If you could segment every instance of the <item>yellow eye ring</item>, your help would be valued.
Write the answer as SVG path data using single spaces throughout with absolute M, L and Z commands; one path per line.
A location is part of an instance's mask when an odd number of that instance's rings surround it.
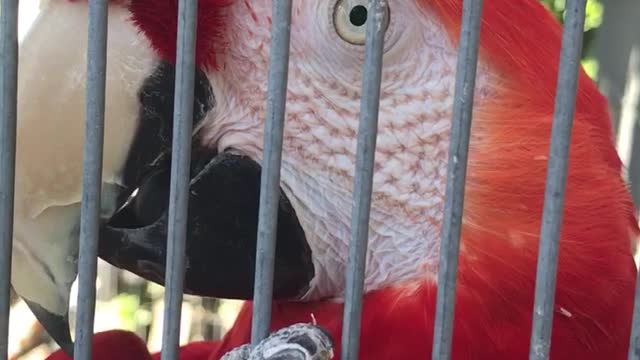
M 354 45 L 364 46 L 366 38 L 366 26 L 369 14 L 368 8 L 369 0 L 337 0 L 334 9 L 333 20 L 335 29 L 338 35 L 345 41 Z M 388 29 L 389 19 L 389 11 L 386 7 L 385 14 L 384 30 Z

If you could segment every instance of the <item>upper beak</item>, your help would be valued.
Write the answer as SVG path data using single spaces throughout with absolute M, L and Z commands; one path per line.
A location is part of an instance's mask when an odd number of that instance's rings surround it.
M 11 283 L 16 293 L 24 300 L 43 327 L 65 352 L 72 354 L 73 346 L 68 318 L 71 287 L 77 275 L 78 231 L 80 208 L 79 203 L 63 206 L 53 206 L 46 209 L 34 218 L 18 215 L 14 221 L 14 242 L 11 267 Z

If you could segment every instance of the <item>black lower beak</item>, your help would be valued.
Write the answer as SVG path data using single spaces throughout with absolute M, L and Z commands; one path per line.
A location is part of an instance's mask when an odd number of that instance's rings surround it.
M 71 334 L 69 324 L 68 313 L 63 316 L 51 313 L 36 303 L 26 300 L 25 302 L 37 319 L 47 332 L 66 354 L 73 358 L 74 345 L 71 338 Z
M 259 164 L 245 156 L 222 152 L 203 161 L 203 154 L 193 154 L 192 159 L 194 165 L 190 187 L 186 247 L 185 293 L 202 296 L 245 299 L 251 299 L 253 295 L 261 168 Z M 101 258 L 115 266 L 132 272 L 146 279 L 164 285 L 167 244 L 167 225 L 170 166 L 168 160 L 164 166 L 160 166 L 143 180 L 136 193 L 120 211 L 101 228 L 99 254 Z M 314 274 L 311 252 L 294 210 L 281 190 L 278 218 L 274 282 L 274 298 L 297 298 L 305 293 Z

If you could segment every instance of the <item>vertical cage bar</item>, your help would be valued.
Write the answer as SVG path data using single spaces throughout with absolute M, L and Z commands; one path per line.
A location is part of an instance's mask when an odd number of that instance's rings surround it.
M 274 271 L 278 206 L 280 194 L 280 173 L 288 76 L 291 18 L 292 4 L 291 0 L 274 0 L 272 7 L 272 20 L 266 120 L 264 139 L 264 146 L 262 166 L 258 230 L 257 231 L 256 267 L 254 282 L 254 300 L 251 343 L 255 345 L 268 335 L 270 326 Z
M 2 0 L 0 15 L 0 170 L 0 275 L 4 278 L 0 283 L 0 360 L 6 360 L 8 355 L 8 337 L 10 302 L 11 258 L 12 254 L 13 230 L 14 186 L 15 176 L 16 138 L 17 104 L 18 52 L 18 0 Z
M 464 190 L 466 178 L 468 154 L 475 88 L 479 46 L 480 28 L 483 5 L 483 0 L 465 0 L 463 4 L 462 24 L 460 36 L 459 55 L 457 64 L 452 127 L 451 128 L 446 195 L 440 253 L 437 296 L 432 355 L 432 359 L 443 360 L 451 359 L 451 352 L 459 254 L 459 247 L 462 225 L 462 215 L 464 204 Z
M 636 283 L 635 299 L 634 304 L 634 309 L 631 332 L 630 336 L 630 340 L 628 352 L 628 360 L 640 360 L 640 276 L 637 276 Z
M 178 360 L 178 354 L 181 313 L 183 293 L 185 265 L 190 166 L 195 77 L 195 56 L 198 0 L 179 0 L 174 109 L 170 193 L 170 197 L 168 219 L 166 273 L 165 278 L 165 302 L 162 343 L 162 359 L 169 360 Z
M 78 309 L 75 333 L 74 359 L 85 360 L 91 359 L 92 349 L 92 340 L 95 310 L 98 236 L 101 201 L 105 105 L 107 33 L 107 0 L 89 0 L 89 7 L 86 98 L 86 114 L 83 168 L 83 183 L 81 209 L 79 254 L 78 263 Z
M 388 8 L 388 0 L 369 0 L 365 48 L 365 59 L 363 69 L 363 77 L 358 136 L 354 187 L 353 192 L 352 217 L 352 229 L 347 268 L 342 338 L 341 359 L 346 360 L 354 360 L 358 358 L 360 340 L 361 318 L 368 242 L 371 201 L 378 127 L 379 107 L 381 88 L 385 29 L 383 25 Z
M 567 4 L 559 66 L 554 115 L 551 134 L 551 140 L 541 229 L 536 281 L 532 331 L 529 358 L 533 360 L 549 359 L 550 346 L 555 294 L 558 253 L 566 188 L 569 148 L 574 114 L 585 18 L 586 0 L 568 0 Z

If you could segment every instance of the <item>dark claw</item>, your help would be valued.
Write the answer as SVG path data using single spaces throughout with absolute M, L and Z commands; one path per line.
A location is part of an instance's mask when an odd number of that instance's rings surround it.
M 234 349 L 223 356 L 221 360 L 329 360 L 334 358 L 334 342 L 330 334 L 324 329 L 316 325 L 299 323 L 279 330 L 262 341 L 254 348 L 249 345 L 244 345 Z

